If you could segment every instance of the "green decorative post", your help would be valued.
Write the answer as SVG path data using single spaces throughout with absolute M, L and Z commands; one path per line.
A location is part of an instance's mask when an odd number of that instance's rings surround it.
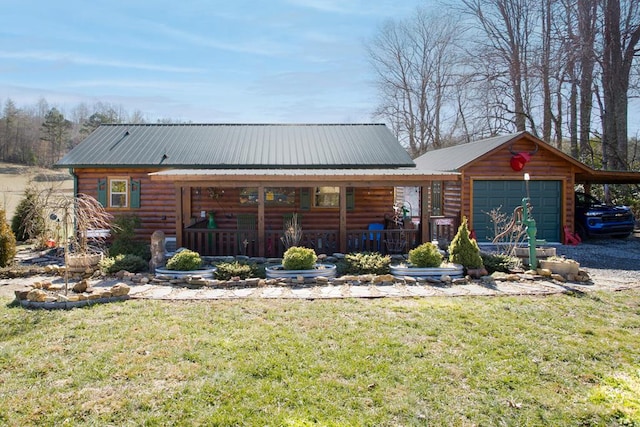
M 531 207 L 529 193 L 529 188 L 528 184 L 530 177 L 528 173 L 524 173 L 524 177 L 527 193 L 527 197 L 522 199 L 522 207 L 523 217 L 522 222 L 525 227 L 525 230 L 528 237 L 529 253 L 529 264 L 531 269 L 536 269 L 538 265 L 536 254 L 537 245 L 538 241 L 536 237 L 537 231 L 536 222 L 531 213 Z

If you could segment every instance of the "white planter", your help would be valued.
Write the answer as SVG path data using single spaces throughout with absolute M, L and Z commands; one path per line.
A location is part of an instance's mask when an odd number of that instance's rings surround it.
M 302 270 L 285 270 L 281 264 L 265 268 L 266 278 L 296 278 L 300 276 L 307 278 L 323 277 L 332 278 L 336 276 L 336 266 L 332 264 L 316 264 L 314 269 Z
M 171 270 L 164 268 L 155 268 L 155 274 L 170 277 L 175 279 L 184 278 L 190 276 L 198 276 L 204 278 L 209 279 L 213 278 L 215 272 L 218 268 L 212 267 L 210 268 L 206 268 L 194 270 L 185 271 L 175 270 Z
M 456 264 L 450 264 L 452 265 L 429 268 L 422 268 L 405 265 L 390 265 L 390 272 L 394 277 L 401 278 L 407 276 L 417 278 L 434 278 L 438 279 L 444 275 L 446 275 L 452 278 L 459 278 L 463 277 L 464 269 L 462 265 Z

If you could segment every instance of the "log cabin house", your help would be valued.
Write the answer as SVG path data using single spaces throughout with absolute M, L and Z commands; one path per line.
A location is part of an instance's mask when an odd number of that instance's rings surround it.
M 143 224 L 137 232 L 140 239 L 148 239 L 156 229 L 175 237 L 177 245 L 193 249 L 204 255 L 239 255 L 275 257 L 282 255 L 284 230 L 295 213 L 303 232 L 301 245 L 313 248 L 319 253 L 362 251 L 405 252 L 430 238 L 429 224 L 431 211 L 428 205 L 433 181 L 457 180 L 457 172 L 436 172 L 417 168 L 414 162 L 385 125 L 375 124 L 323 124 L 303 125 L 257 124 L 119 124 L 101 126 L 64 157 L 56 166 L 69 168 L 75 180 L 75 192 L 93 195 L 114 215 L 137 215 Z M 394 206 L 398 201 L 398 188 L 416 188 L 425 204 L 404 216 Z M 440 227 L 452 234 L 458 218 L 448 218 L 448 224 Z
M 137 237 L 147 240 L 156 229 L 176 238 L 176 244 L 208 255 L 282 256 L 284 231 L 295 213 L 304 233 L 300 244 L 322 253 L 368 251 L 404 253 L 423 242 L 441 238 L 451 240 L 464 214 L 479 243 L 489 242 L 494 232 L 488 212 L 498 208 L 510 215 L 526 195 L 531 199 L 540 238 L 552 242 L 562 242 L 564 228 L 574 229 L 574 185 L 601 182 L 640 182 L 637 172 L 619 173 L 594 170 L 526 132 L 492 138 L 432 151 L 413 160 L 384 124 L 119 124 L 100 126 L 56 165 L 70 169 L 75 181 L 75 192 L 94 196 L 114 215 L 137 215 L 142 221 Z M 417 196 L 408 211 L 402 211 L 402 190 Z M 526 172 L 531 179 L 526 183 L 523 178 Z

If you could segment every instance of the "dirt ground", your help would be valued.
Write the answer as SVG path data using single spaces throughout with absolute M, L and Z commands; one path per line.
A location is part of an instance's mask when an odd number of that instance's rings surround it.
M 7 221 L 10 221 L 14 214 L 17 206 L 22 199 L 26 188 L 31 185 L 35 187 L 39 190 L 51 189 L 71 195 L 73 191 L 73 181 L 71 176 L 67 170 L 53 170 L 6 163 L 0 162 L 0 208 L 4 209 L 6 213 Z

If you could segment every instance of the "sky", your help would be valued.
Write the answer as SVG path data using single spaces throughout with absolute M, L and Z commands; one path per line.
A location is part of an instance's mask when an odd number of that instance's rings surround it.
M 372 68 L 368 61 L 366 45 L 386 20 L 406 18 L 417 6 L 434 7 L 434 0 L 239 0 L 225 1 L 211 0 L 155 1 L 0 0 L 0 103 L 12 98 L 18 107 L 35 105 L 43 96 L 50 105 L 67 112 L 83 102 L 91 106 L 98 102 L 122 106 L 129 115 L 138 109 L 149 122 L 164 118 L 199 123 L 366 123 L 375 121 L 372 115 L 377 101 Z

